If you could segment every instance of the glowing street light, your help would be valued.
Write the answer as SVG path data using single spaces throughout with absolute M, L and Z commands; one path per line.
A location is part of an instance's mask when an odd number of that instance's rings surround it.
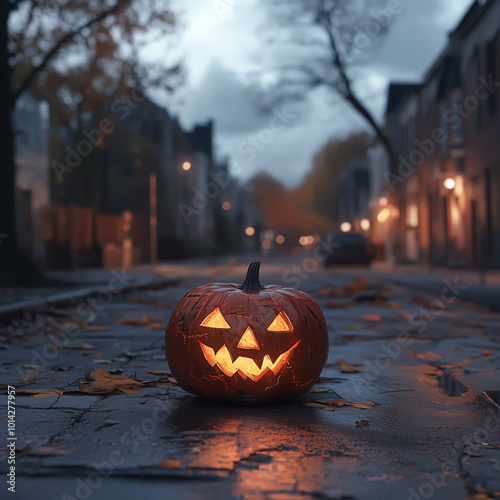
M 391 211 L 387 208 L 385 208 L 378 214 L 377 219 L 380 223 L 384 223 L 390 216 L 391 215 Z
M 285 237 L 282 235 L 278 235 L 276 238 L 276 243 L 279 245 L 283 245 L 285 241 Z
M 343 222 L 340 226 L 341 231 L 345 233 L 350 232 L 352 228 L 352 224 L 348 222 Z
M 225 201 L 222 205 L 223 210 L 225 211 L 229 211 L 231 208 L 231 203 L 227 201 Z
M 245 234 L 248 236 L 252 236 L 255 235 L 255 228 L 251 226 L 248 226 L 245 230 Z
M 369 220 L 367 219 L 362 219 L 360 223 L 360 226 L 363 231 L 367 231 L 370 229 L 371 225 Z
M 272 243 L 271 241 L 266 239 L 262 243 L 262 247 L 264 250 L 268 250 L 271 249 L 272 245 Z
M 388 199 L 385 197 L 381 197 L 379 200 L 379 205 L 384 207 L 388 205 Z
M 447 178 L 444 182 L 444 187 L 449 190 L 453 190 L 455 188 L 456 184 L 456 183 L 455 179 L 451 178 Z
M 190 170 L 192 166 L 190 162 L 187 161 L 182 164 L 182 168 L 184 171 L 188 171 Z

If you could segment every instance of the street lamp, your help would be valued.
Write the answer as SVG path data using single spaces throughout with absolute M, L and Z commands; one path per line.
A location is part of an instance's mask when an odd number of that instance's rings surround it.
M 255 235 L 255 228 L 251 226 L 248 226 L 245 230 L 246 235 L 250 237 L 254 235 Z
M 449 190 L 453 190 L 455 188 L 456 184 L 456 180 L 450 177 L 451 178 L 446 178 L 444 181 L 444 187 Z
M 350 232 L 352 228 L 352 227 L 351 223 L 347 222 L 343 222 L 340 226 L 341 231 L 345 233 Z
M 190 162 L 187 161 L 182 164 L 182 168 L 184 171 L 188 171 L 190 170 L 192 166 Z
M 385 197 L 381 197 L 379 200 L 379 202 L 380 206 L 384 207 L 388 205 L 388 199 Z
M 370 229 L 371 225 L 369 220 L 367 219 L 362 219 L 360 223 L 360 226 L 363 231 L 367 231 Z
M 230 202 L 226 201 L 222 204 L 222 207 L 224 211 L 228 211 L 230 210 L 232 205 L 231 204 Z

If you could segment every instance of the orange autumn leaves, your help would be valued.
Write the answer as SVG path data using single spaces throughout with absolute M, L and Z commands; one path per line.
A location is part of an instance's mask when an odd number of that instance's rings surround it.
M 136 394 L 142 389 L 146 387 L 155 387 L 168 388 L 176 385 L 175 379 L 167 372 L 163 372 L 151 370 L 146 371 L 160 376 L 154 379 L 144 380 L 117 375 L 112 374 L 100 366 L 91 375 L 91 380 L 79 380 L 79 390 L 72 389 L 68 390 L 60 389 L 39 389 L 25 390 L 17 394 L 22 395 L 27 395 L 35 398 L 56 397 L 63 395 L 87 395 Z

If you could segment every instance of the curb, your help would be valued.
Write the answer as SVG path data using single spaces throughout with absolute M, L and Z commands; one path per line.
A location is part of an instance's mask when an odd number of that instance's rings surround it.
M 29 312 L 33 312 L 48 307 L 62 307 L 70 305 L 76 301 L 82 301 L 93 295 L 96 295 L 104 289 L 106 285 L 102 284 L 103 285 L 81 288 L 76 290 L 58 293 L 43 299 L 32 299 L 23 301 L 8 305 L 0 306 L 0 321 Z M 117 295 L 130 292 L 136 290 L 152 290 L 162 288 L 168 286 L 175 286 L 180 282 L 180 277 L 170 277 L 168 278 L 151 280 L 133 285 L 126 285 Z

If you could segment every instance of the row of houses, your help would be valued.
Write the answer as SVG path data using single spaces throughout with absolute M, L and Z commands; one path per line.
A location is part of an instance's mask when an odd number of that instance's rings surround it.
M 386 257 L 397 261 L 433 265 L 500 268 L 500 0 L 476 0 L 455 29 L 450 33 L 447 47 L 430 68 L 422 82 L 392 83 L 389 87 L 385 120 L 385 129 L 391 143 L 395 158 L 390 162 L 382 146 L 375 144 L 365 157 L 347 172 L 347 182 L 355 185 L 355 196 L 363 200 L 360 206 L 344 213 L 359 227 L 359 220 L 370 219 L 369 234 L 377 243 L 385 243 Z M 368 175 L 369 181 L 357 182 L 356 177 L 363 178 Z
M 20 246 L 43 268 L 128 265 L 238 250 L 245 244 L 244 228 L 253 223 L 253 208 L 243 187 L 228 173 L 227 165 L 216 161 L 213 150 L 214 126 L 212 121 L 194 126 L 193 130 L 185 131 L 174 116 L 148 98 L 141 90 L 134 89 L 129 96 L 123 96 L 110 103 L 99 113 L 85 113 L 72 123 L 50 128 L 50 105 L 40 96 L 30 90 L 20 98 L 15 109 L 17 222 Z

